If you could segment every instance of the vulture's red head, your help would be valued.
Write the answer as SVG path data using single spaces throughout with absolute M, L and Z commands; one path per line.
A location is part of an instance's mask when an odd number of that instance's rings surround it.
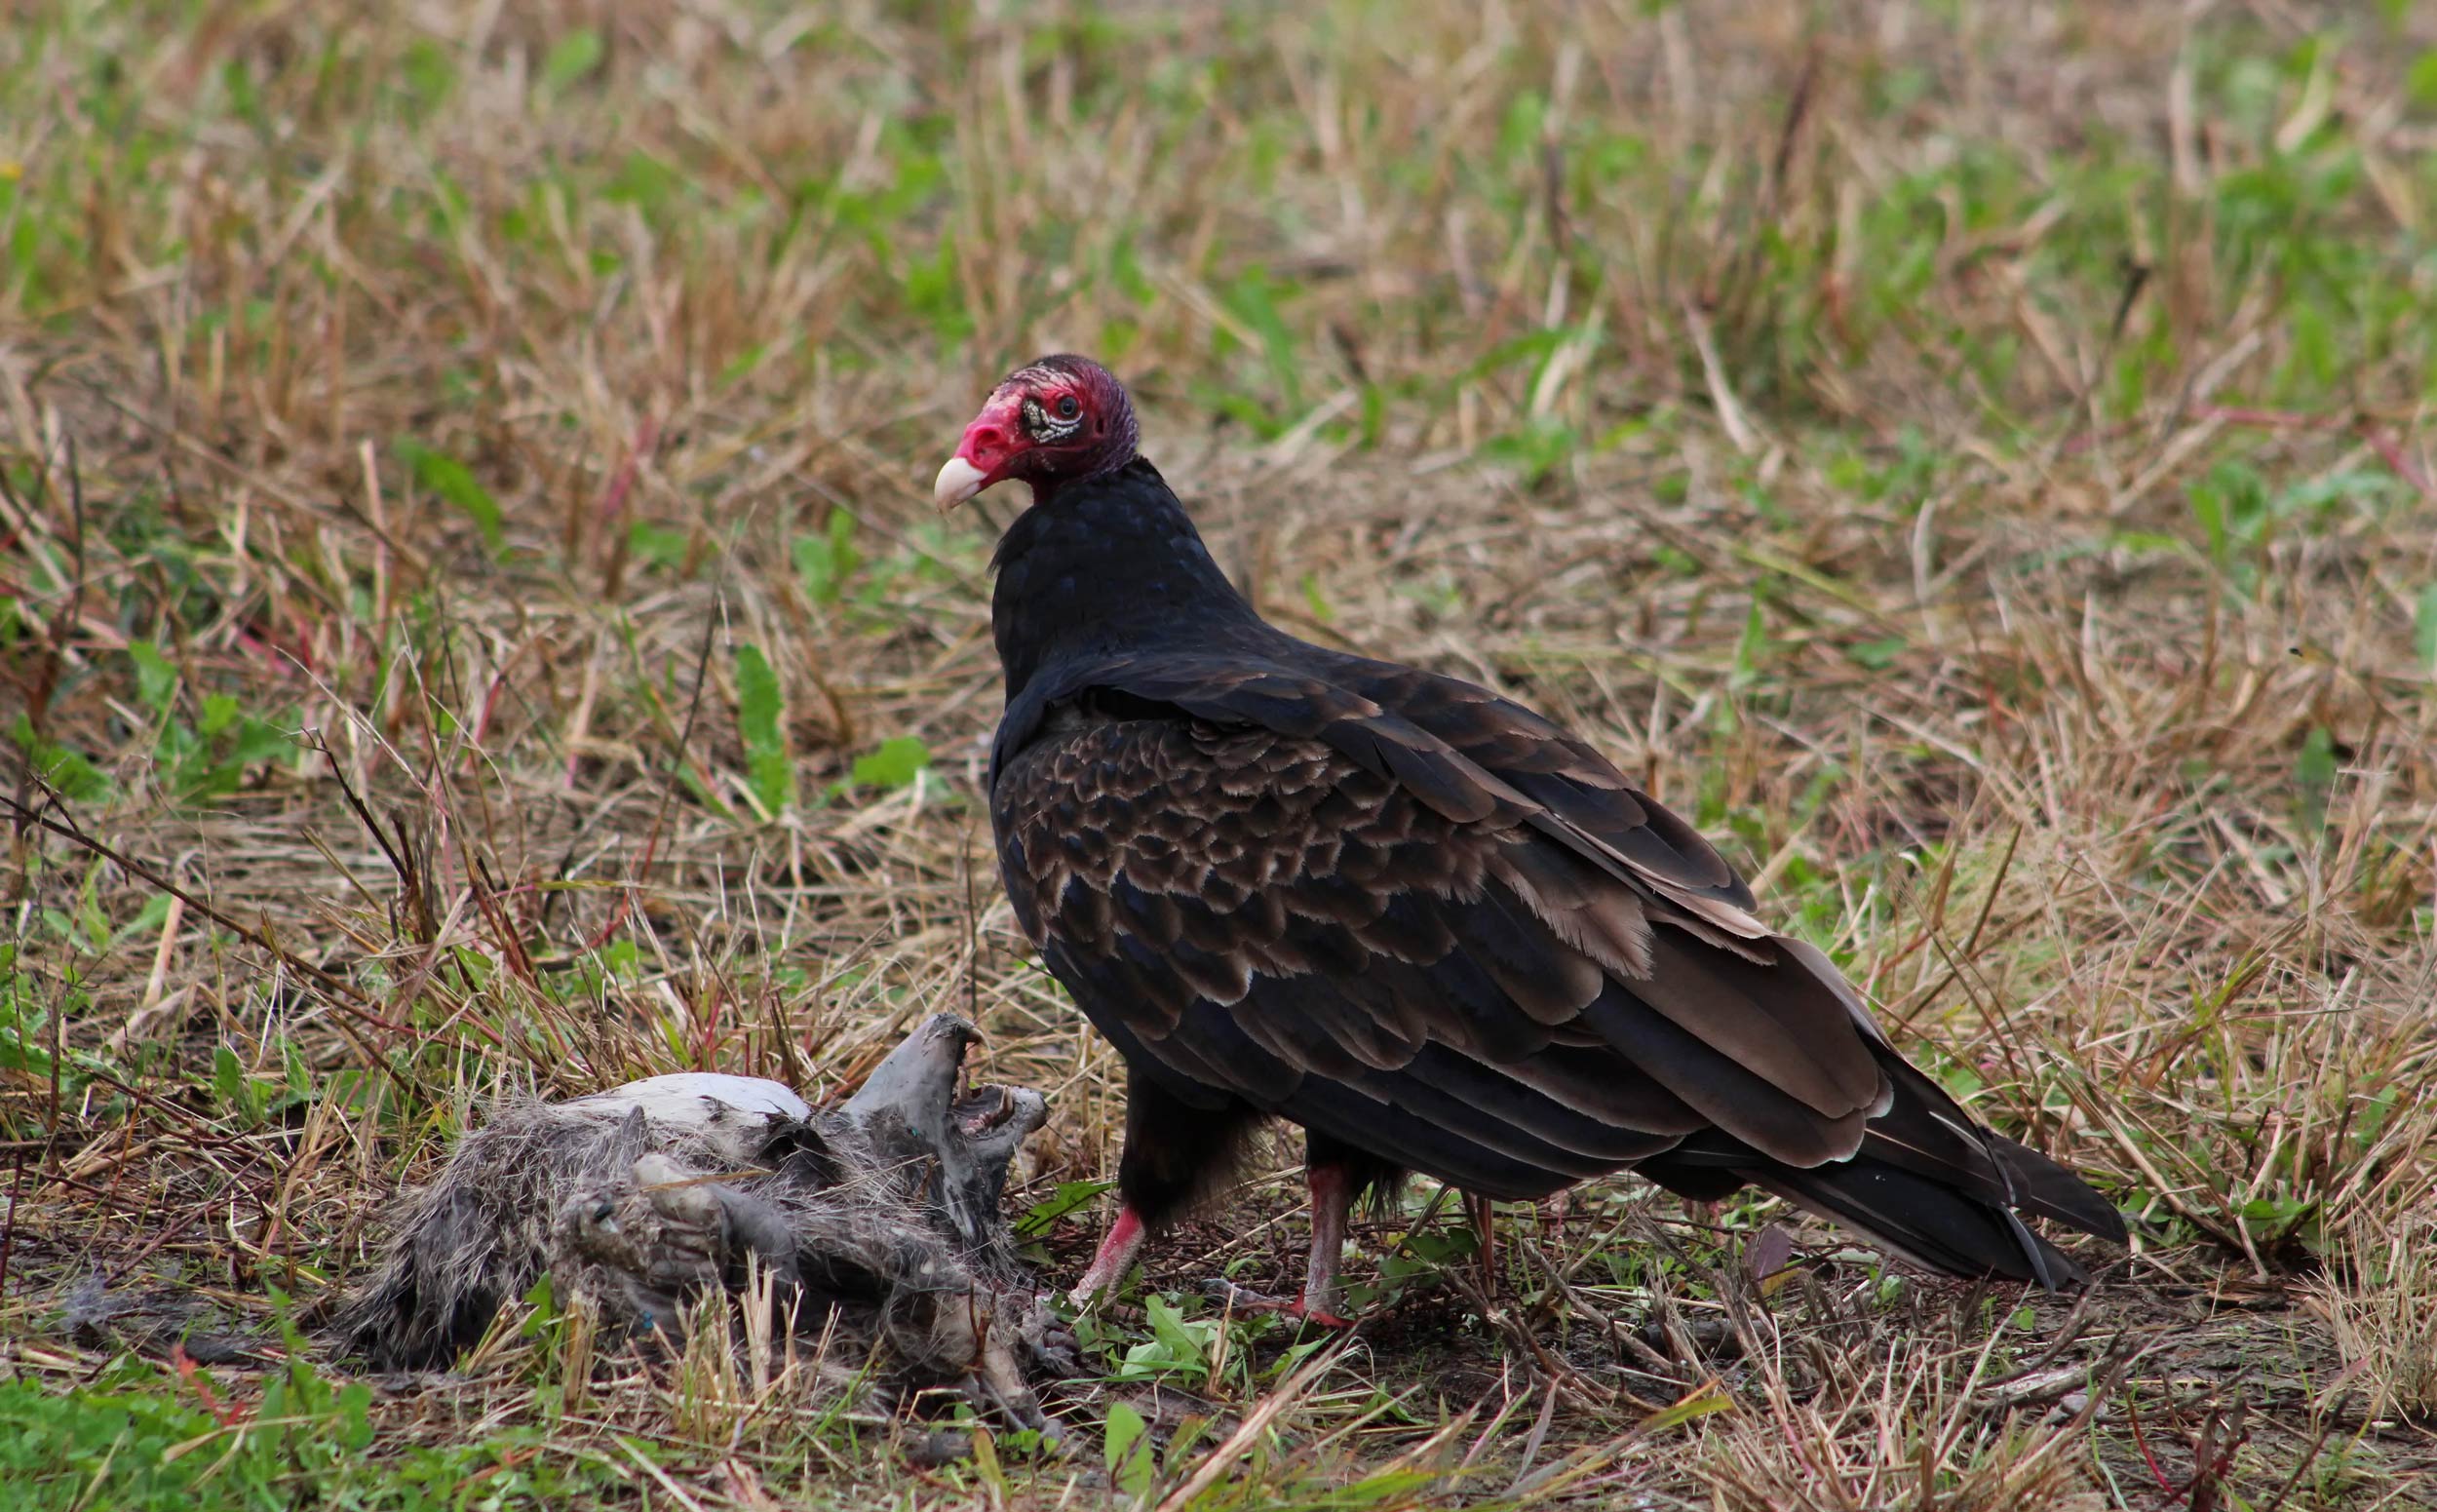
M 1064 483 L 1112 471 L 1134 458 L 1140 433 L 1125 388 L 1105 368 L 1084 357 L 1061 354 L 1043 357 L 1009 375 L 994 390 L 937 477 L 934 499 L 942 510 L 950 510 L 1004 480 L 1014 479 L 1031 483 L 1036 502 Z

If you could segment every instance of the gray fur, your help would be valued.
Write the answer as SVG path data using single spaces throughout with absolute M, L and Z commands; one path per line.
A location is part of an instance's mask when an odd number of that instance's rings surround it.
M 984 1406 L 1027 1426 L 1045 1427 L 1017 1360 L 1062 1364 L 1056 1324 L 1016 1254 L 1000 1206 L 1010 1157 L 1046 1115 L 1045 1100 L 1031 1090 L 989 1087 L 955 1097 L 965 1048 L 978 1036 L 964 1021 L 939 1014 L 909 1037 L 845 1105 L 799 1121 L 760 1107 L 608 1093 L 565 1103 L 509 1102 L 460 1143 L 434 1182 L 403 1198 L 392 1219 L 384 1260 L 340 1309 L 334 1323 L 347 1348 L 385 1370 L 437 1370 L 481 1338 L 500 1306 L 523 1295 L 546 1270 L 561 1304 L 589 1312 L 609 1337 L 675 1338 L 685 1305 L 712 1288 L 741 1293 L 751 1260 L 773 1278 L 774 1305 L 792 1314 L 797 1334 L 862 1342 L 902 1388 L 961 1384 Z

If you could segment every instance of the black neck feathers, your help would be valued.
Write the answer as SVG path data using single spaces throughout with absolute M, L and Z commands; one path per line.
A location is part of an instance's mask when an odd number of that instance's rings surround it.
M 1069 481 L 1037 500 L 1008 527 L 996 551 L 992 625 L 1011 703 L 1039 671 L 1064 662 L 1129 652 L 1193 645 L 1260 621 L 1209 553 L 1176 495 L 1149 462 L 1138 457 L 1109 473 Z

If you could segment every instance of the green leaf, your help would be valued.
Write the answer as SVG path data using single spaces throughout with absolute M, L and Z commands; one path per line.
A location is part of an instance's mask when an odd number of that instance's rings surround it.
M 2161 532 L 2133 530 L 2120 530 L 2111 534 L 2107 541 L 2108 547 L 2138 557 L 2170 557 L 2188 551 L 2188 543 L 2182 538 Z
M 699 802 L 712 812 L 723 818 L 733 817 L 733 810 L 699 775 L 693 763 L 681 759 L 676 764 L 675 771 L 681 786 Z
M 1103 1431 L 1104 1463 L 1109 1474 L 1126 1494 L 1140 1498 L 1147 1492 L 1154 1471 L 1145 1421 L 1138 1412 L 1124 1401 L 1111 1403 Z
M 1188 1370 L 1204 1368 L 1208 1357 L 1208 1345 L 1218 1326 L 1209 1320 L 1196 1320 L 1189 1325 L 1179 1309 L 1157 1296 L 1146 1299 L 1146 1312 L 1155 1337 L 1165 1347 L 1174 1363 Z
M 901 736 L 886 740 L 874 751 L 854 760 L 850 777 L 854 784 L 893 791 L 910 785 L 931 760 L 926 744 L 916 737 Z
M 445 100 L 454 88 L 456 71 L 447 47 L 433 38 L 416 38 L 406 47 L 398 67 L 398 76 L 417 117 L 426 115 Z
M 372 1400 L 372 1392 L 369 1383 L 355 1380 L 342 1387 L 337 1396 L 335 1405 L 342 1422 L 338 1437 L 342 1447 L 359 1454 L 368 1448 L 373 1436 L 373 1428 L 369 1420 L 369 1410 Z
M 2388 1085 L 2361 1102 L 2354 1137 L 2359 1149 L 2365 1152 L 2375 1147 L 2381 1133 L 2400 1101 L 2399 1088 Z
M 861 564 L 861 556 L 853 544 L 856 518 L 841 509 L 831 514 L 824 534 L 797 537 L 791 551 L 807 598 L 815 603 L 826 604 L 837 601 L 845 584 Z
M 2415 620 L 2415 647 L 2422 666 L 2433 674 L 2437 674 L 2437 582 L 2432 582 L 2421 589 L 2418 599 Z
M 638 150 L 628 153 L 614 177 L 603 188 L 604 197 L 615 203 L 636 205 L 654 213 L 684 188 L 687 176 L 677 169 L 643 151 Z
M 1157 287 L 1143 270 L 1134 237 L 1129 233 L 1120 237 L 1110 250 L 1108 261 L 1110 280 L 1124 296 L 1139 306 L 1151 307 L 1159 302 Z
M 1735 647 L 1727 680 L 1728 689 L 1738 691 L 1751 685 L 1759 677 L 1770 643 L 1761 598 L 1756 595 L 1751 602 L 1743 631 Z
M 1858 665 L 1873 671 L 1882 671 L 1894 665 L 1908 647 L 1909 641 L 1905 637 L 1897 636 L 1861 642 L 1846 648 L 1845 654 Z
M 2193 485 L 2188 493 L 2189 504 L 2196 521 L 2201 525 L 2212 560 L 2223 562 L 2227 556 L 2228 536 L 2222 500 L 2218 489 L 2210 484 L 2202 483 Z
M 1116 1183 L 1105 1181 L 1081 1181 L 1059 1183 L 1051 1197 L 1030 1207 L 1014 1224 L 1016 1231 L 1028 1237 L 1046 1234 L 1057 1221 L 1089 1205 Z
M 2313 396 L 2324 392 L 2335 383 L 2339 362 L 2334 331 L 2325 311 L 2317 304 L 2297 301 L 2287 307 L 2287 329 L 2290 340 L 2290 354 L 2286 367 L 2287 381 L 2301 393 Z
M 521 1299 L 530 1310 L 519 1326 L 520 1336 L 526 1338 L 541 1338 L 561 1316 L 556 1300 L 554 1279 L 546 1269 Z
M 418 484 L 468 515 L 484 535 L 486 545 L 495 553 L 504 545 L 504 523 L 499 504 L 463 462 L 410 439 L 401 439 L 396 445 L 397 453 L 408 466 Z
M 2313 835 L 2324 832 L 2330 794 L 2338 771 L 2331 734 L 2325 726 L 2314 726 L 2305 737 L 2294 773 L 2297 812 L 2303 830 Z
M 157 894 L 150 898 L 130 921 L 111 932 L 107 944 L 111 947 L 117 947 L 133 939 L 155 937 L 166 919 L 173 900 L 168 894 Z
M 2415 103 L 2424 108 L 2437 109 L 2437 49 L 2421 53 L 2415 60 L 2407 73 L 2407 90 Z
M 1293 291 L 1291 286 L 1274 285 L 1262 267 L 1245 271 L 1223 291 L 1222 298 L 1227 309 L 1259 339 L 1269 377 L 1290 413 L 1301 410 L 1300 365 L 1294 336 L 1278 308 L 1276 294 Z
M 924 320 L 938 338 L 947 343 L 961 340 L 974 327 L 965 297 L 966 285 L 960 274 L 955 237 L 943 235 L 931 256 L 913 255 L 905 258 L 905 278 L 901 291 L 909 311 Z
M 230 755 L 230 759 L 241 766 L 274 758 L 295 750 L 295 741 L 287 729 L 248 716 L 241 721 Z
M 129 643 L 128 652 L 135 668 L 139 700 L 157 713 L 166 708 L 174 694 L 178 679 L 178 673 L 150 640 L 134 640 Z
M 1733 1400 L 1724 1393 L 1712 1385 L 1687 1398 L 1648 1415 L 1640 1423 L 1640 1431 L 1645 1435 L 1664 1432 L 1705 1416 L 1733 1410 Z
M 214 1050 L 213 1084 L 219 1103 L 229 1110 L 244 1116 L 249 1123 L 253 1122 L 252 1088 L 240 1061 L 228 1045 L 220 1044 Z
M 673 572 L 683 568 L 694 538 L 689 531 L 655 525 L 645 522 L 637 522 L 629 530 L 629 550 L 638 559 Z
M 1579 438 L 1574 428 L 1547 415 L 1531 416 L 1516 429 L 1487 441 L 1478 450 L 1482 459 L 1517 468 L 1525 485 L 1533 485 L 1564 463 L 1579 446 Z
M 1336 615 L 1326 597 L 1317 572 L 1307 572 L 1301 577 L 1300 586 L 1308 609 L 1315 620 L 1324 625 L 1335 624 Z
M 794 768 L 783 726 L 783 702 L 778 680 L 767 659 L 755 645 L 741 644 L 735 654 L 739 708 L 739 733 L 748 754 L 749 789 L 765 816 L 776 816 L 792 804 L 796 794 Z
M 59 743 L 37 735 L 27 715 L 20 714 L 11 734 L 40 777 L 62 795 L 74 802 L 98 802 L 112 793 L 112 782 L 87 756 Z
M 1387 418 L 1387 396 L 1385 390 L 1376 383 L 1365 382 L 1360 387 L 1361 415 L 1360 432 L 1362 447 L 1367 450 L 1376 448 L 1384 436 Z
M 542 88 L 549 93 L 558 94 L 591 74 L 600 64 L 606 49 L 599 32 L 588 27 L 570 32 L 552 47 L 543 63 L 541 79 Z

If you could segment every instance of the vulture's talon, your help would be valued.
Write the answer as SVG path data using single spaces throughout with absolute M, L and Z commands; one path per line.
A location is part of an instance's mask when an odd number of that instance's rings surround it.
M 1204 1293 L 1210 1299 L 1240 1315 L 1270 1315 L 1291 1318 L 1304 1324 L 1330 1330 L 1351 1330 L 1357 1321 L 1325 1309 L 1312 1307 L 1302 1298 L 1289 1299 L 1252 1291 L 1223 1278 L 1212 1278 L 1204 1283 Z

